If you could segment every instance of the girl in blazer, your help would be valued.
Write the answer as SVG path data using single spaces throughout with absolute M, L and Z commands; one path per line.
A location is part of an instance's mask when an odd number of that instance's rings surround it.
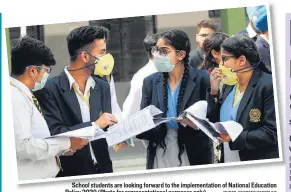
M 237 77 L 237 82 L 233 82 L 227 81 L 229 85 L 225 84 L 220 92 L 219 87 L 223 77 L 221 69 L 215 68 L 210 75 L 211 83 L 211 88 L 208 92 L 207 96 L 208 106 L 212 112 L 216 112 L 216 121 L 227 121 L 232 120 L 240 123 L 243 127 L 243 131 L 234 142 L 230 138 L 226 133 L 219 135 L 224 142 L 223 147 L 224 155 L 223 162 L 243 161 L 275 158 L 279 158 L 275 111 L 273 89 L 272 77 L 271 73 L 261 60 L 256 46 L 252 39 L 245 35 L 238 35 L 225 40 L 222 45 L 221 56 L 224 67 L 231 69 Z
M 159 72 L 153 74 L 149 76 L 144 80 L 142 94 L 141 109 L 153 104 L 158 108 L 163 111 L 164 117 L 177 117 L 183 111 L 198 101 L 202 100 L 206 100 L 206 91 L 210 84 L 209 75 L 204 71 L 195 69 L 189 66 L 188 63 L 190 48 L 191 47 L 189 38 L 186 33 L 180 30 L 170 30 L 160 34 L 157 45 L 152 48 L 152 52 L 154 57 L 154 62 Z M 138 139 L 148 140 L 147 169 L 151 169 L 172 167 L 207 164 L 213 163 L 213 146 L 211 141 L 202 131 L 193 129 L 191 124 L 187 122 L 183 122 L 185 128 L 182 124 L 175 122 L 169 122 L 152 129 L 137 136 Z

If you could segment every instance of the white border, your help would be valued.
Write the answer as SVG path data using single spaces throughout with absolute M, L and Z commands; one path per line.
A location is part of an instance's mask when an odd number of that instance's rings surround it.
M 276 76 L 275 63 L 273 45 L 274 47 L 273 40 L 273 29 L 271 23 L 270 5 L 266 3 L 267 13 L 268 24 L 269 40 L 270 49 L 271 61 L 272 74 L 273 88 L 275 104 L 275 106 L 276 121 L 277 129 L 278 146 L 279 150 L 279 156 L 283 161 L 282 148 L 282 141 L 281 128 L 280 123 L 283 118 L 280 118 L 279 113 L 278 102 L 278 98 L 277 81 Z
M 236 166 L 246 165 L 263 164 L 267 163 L 271 163 L 282 162 L 282 157 L 278 157 L 280 158 L 274 159 L 259 160 L 240 162 L 227 163 L 219 164 L 209 164 L 205 165 L 189 166 L 182 167 L 168 168 L 157 169 L 145 170 L 132 171 L 128 171 L 113 173 L 98 174 L 79 176 L 64 177 L 56 178 L 42 179 L 30 180 L 22 181 L 18 181 L 18 184 L 29 184 L 40 183 L 49 182 L 73 180 L 75 181 L 81 179 L 89 179 L 98 178 L 103 177 L 101 178 L 108 177 L 117 176 L 130 175 L 143 174 L 147 174 L 161 172 L 169 172 L 176 171 L 191 170 L 198 169 L 228 167 L 233 166 L 238 165 Z
M 148 173 L 164 172 L 184 170 L 203 169 L 207 168 L 226 167 L 238 165 L 249 165 L 266 163 L 281 162 L 283 161 L 282 152 L 281 128 L 279 122 L 281 122 L 279 117 L 277 84 L 276 77 L 273 47 L 272 35 L 273 28 L 272 30 L 271 23 L 270 8 L 269 4 L 263 4 L 265 3 L 257 4 L 253 5 L 248 5 L 233 7 L 225 7 L 223 8 L 219 7 L 215 9 L 221 9 L 238 8 L 255 6 L 260 5 L 265 5 L 267 9 L 269 34 L 270 50 L 272 66 L 272 71 L 273 71 L 272 75 L 274 94 L 275 105 L 276 115 L 276 119 L 278 139 L 279 154 L 279 158 L 275 159 L 259 160 L 254 161 L 236 162 L 232 163 L 214 164 L 200 165 L 194 166 L 180 167 L 172 168 L 158 169 L 146 170 L 132 171 L 128 171 L 113 173 L 102 174 L 88 175 L 81 176 L 63 177 L 59 178 L 41 179 L 32 180 L 18 181 L 17 184 L 24 184 L 41 183 L 48 182 L 63 181 L 81 179 L 95 178 L 116 176 L 129 175 Z M 169 14 L 180 13 L 178 12 L 174 12 L 170 13 L 160 13 L 163 14 Z M 195 10 L 191 12 L 205 11 L 206 10 Z M 100 19 L 106 19 L 104 18 L 97 18 Z M 186 12 L 190 12 L 192 11 L 184 11 Z M 150 13 L 145 15 L 151 15 Z M 130 17 L 135 17 L 133 16 L 127 16 Z M 245 4 L 244 2 L 240 4 Z M 69 22 L 74 22 L 73 20 Z M 5 41 L 5 39 L 2 40 Z M 159 14 L 154 14 L 157 15 Z M 111 18 L 106 18 L 109 19 Z M 16 168 L 17 170 L 17 165 Z

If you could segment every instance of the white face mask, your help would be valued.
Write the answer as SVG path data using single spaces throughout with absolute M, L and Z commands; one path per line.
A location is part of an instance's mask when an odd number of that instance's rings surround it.
M 49 76 L 50 75 L 46 72 L 45 72 L 42 78 L 40 83 L 36 81 L 33 79 L 35 83 L 35 85 L 33 89 L 31 90 L 33 91 L 37 91 L 43 88 L 44 88 L 45 85 Z
M 159 72 L 169 72 L 173 71 L 173 70 L 175 67 L 175 65 L 172 65 L 170 62 L 170 57 L 168 56 L 162 56 L 158 54 L 154 55 L 154 62 L 156 67 Z

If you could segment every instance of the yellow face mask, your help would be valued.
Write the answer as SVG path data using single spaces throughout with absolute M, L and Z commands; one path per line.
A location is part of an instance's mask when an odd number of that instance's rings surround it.
M 222 74 L 222 83 L 228 85 L 234 85 L 238 83 L 238 78 L 236 74 L 237 73 L 232 72 L 231 69 L 227 68 L 222 65 L 219 65 L 220 70 L 221 68 Z
M 102 78 L 104 75 L 108 75 L 111 74 L 112 71 L 114 66 L 114 60 L 113 56 L 109 53 L 105 55 L 101 57 L 100 57 L 98 62 L 95 66 L 94 74 L 97 75 L 101 76 Z

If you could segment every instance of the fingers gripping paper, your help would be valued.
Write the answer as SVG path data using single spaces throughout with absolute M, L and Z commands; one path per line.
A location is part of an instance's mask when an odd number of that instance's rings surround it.
M 152 105 L 151 105 L 125 119 L 120 121 L 116 124 L 110 127 L 106 133 L 101 129 L 93 126 L 71 131 L 56 135 L 50 137 L 50 138 L 55 137 L 75 137 L 87 139 L 90 141 L 92 141 L 103 138 L 106 138 L 108 146 L 113 146 L 126 140 L 139 134 L 149 130 L 157 126 L 153 120 L 156 115 L 162 114 L 162 111 Z
M 213 123 L 209 121 L 206 117 L 207 113 L 207 107 L 208 105 L 206 101 L 199 101 L 194 104 L 187 109 L 186 109 L 182 115 L 183 117 L 188 119 L 191 121 L 202 131 L 209 137 L 217 144 L 219 143 L 219 142 L 218 138 L 220 133 L 227 133 L 230 137 L 232 141 L 235 141 L 236 139 L 240 134 L 243 130 L 243 127 L 238 123 L 234 121 L 230 121 Z
M 109 129 L 106 133 L 106 138 L 108 145 L 108 146 L 112 146 L 137 135 L 144 132 L 156 127 L 156 126 L 153 120 L 153 116 L 162 112 L 154 106 L 148 106 L 148 107 L 130 116 L 126 119 L 121 121 L 109 128 Z

